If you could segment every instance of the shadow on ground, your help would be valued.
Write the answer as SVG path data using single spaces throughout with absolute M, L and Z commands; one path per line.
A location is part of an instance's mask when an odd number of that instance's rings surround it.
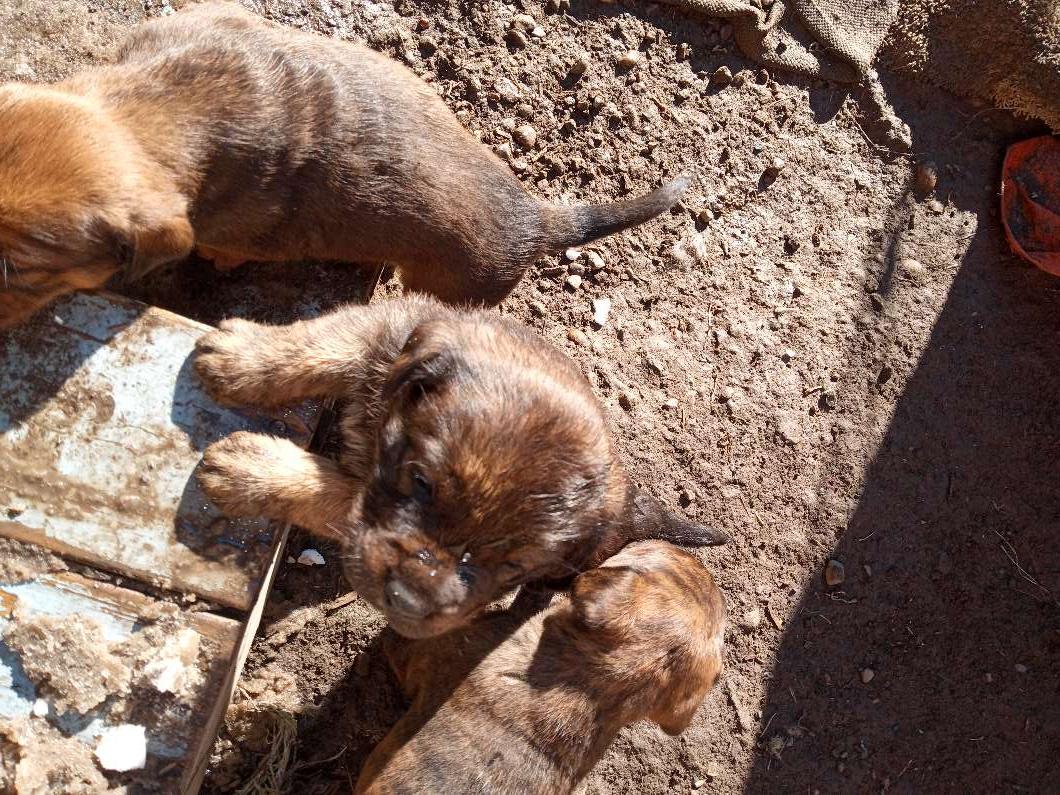
M 1060 767 L 1047 749 L 1060 749 L 1060 494 L 1054 474 L 1060 446 L 1060 282 L 1023 265 L 1005 251 L 988 184 L 976 195 L 951 196 L 951 208 L 976 212 L 979 221 L 959 262 L 934 262 L 932 267 L 955 268 L 951 286 L 928 340 L 887 418 L 866 410 L 859 422 L 885 425 L 882 442 L 867 470 L 857 505 L 841 524 L 832 557 L 845 564 L 845 582 L 830 589 L 816 570 L 786 620 L 762 713 L 761 748 L 747 780 L 744 792 L 1060 792 Z M 907 203 L 895 206 L 895 223 L 876 263 L 886 308 L 901 326 L 903 302 L 917 288 L 896 254 L 914 216 Z M 953 123 L 924 143 L 959 168 L 988 142 L 953 141 Z M 847 379 L 846 389 L 898 390 L 887 371 L 867 375 L 863 369 Z M 825 478 L 832 483 L 850 480 L 839 455 Z M 920 242 L 919 258 L 931 263 L 930 243 Z M 906 119 L 916 119 L 916 105 L 904 108 Z M 995 148 L 999 166 L 1002 139 Z

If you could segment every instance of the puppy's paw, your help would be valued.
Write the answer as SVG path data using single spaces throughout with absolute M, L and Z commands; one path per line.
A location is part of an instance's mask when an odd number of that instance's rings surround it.
M 197 476 L 200 486 L 213 503 L 227 515 L 243 517 L 262 517 L 280 519 L 285 517 L 274 515 L 282 501 L 276 482 L 279 468 L 283 467 L 284 445 L 293 445 L 285 440 L 248 432 L 240 431 L 210 445 L 205 452 Z
M 196 344 L 195 370 L 207 393 L 218 403 L 229 405 L 271 404 L 269 389 L 271 328 L 241 319 L 230 319 L 222 322 L 217 329 L 200 337 Z

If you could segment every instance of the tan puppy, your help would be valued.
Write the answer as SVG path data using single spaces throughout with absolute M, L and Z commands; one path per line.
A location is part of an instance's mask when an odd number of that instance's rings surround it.
M 279 328 L 232 320 L 200 339 L 196 368 L 210 393 L 220 402 L 256 406 L 292 404 L 307 398 L 342 398 L 343 446 L 339 463 L 307 453 L 288 441 L 247 433 L 235 434 L 207 448 L 199 479 L 208 495 L 230 515 L 271 517 L 339 538 L 345 547 L 347 572 L 353 588 L 383 611 L 397 632 L 414 637 L 436 635 L 466 623 L 476 611 L 525 582 L 565 578 L 598 564 L 633 539 L 662 538 L 689 545 L 722 544 L 725 535 L 669 515 L 655 500 L 634 490 L 615 452 L 602 409 L 575 363 L 527 329 L 490 311 L 460 311 L 424 297 L 349 308 Z
M 224 268 L 246 261 L 337 261 L 397 266 L 405 287 L 453 302 L 500 303 L 535 258 L 639 224 L 676 204 L 689 181 L 680 179 L 640 199 L 603 206 L 573 207 L 545 205 L 527 194 L 505 164 L 462 127 L 433 89 L 402 66 L 367 48 L 273 25 L 233 4 L 200 5 L 137 28 L 127 41 L 116 64 L 89 70 L 55 86 L 4 85 L 0 96 L 0 326 L 12 325 L 62 292 L 100 286 L 119 271 L 136 278 L 165 263 L 185 258 L 195 248 Z
M 526 621 L 507 612 L 483 617 L 468 627 L 429 641 L 400 641 L 387 654 L 412 706 L 367 760 L 356 787 L 356 793 L 469 793 L 557 795 L 570 792 L 598 761 L 620 729 L 636 720 L 652 720 L 673 736 L 684 730 L 722 670 L 726 603 L 708 572 L 694 557 L 663 542 L 634 543 L 599 567 L 575 578 L 571 597 Z

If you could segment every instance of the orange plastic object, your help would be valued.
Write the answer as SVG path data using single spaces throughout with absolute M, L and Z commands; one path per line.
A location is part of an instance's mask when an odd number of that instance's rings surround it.
M 1011 145 L 1007 151 L 1003 167 L 1001 199 L 1002 216 L 1006 234 L 1013 251 L 1052 275 L 1060 276 L 1060 138 L 1053 136 L 1043 136 Z

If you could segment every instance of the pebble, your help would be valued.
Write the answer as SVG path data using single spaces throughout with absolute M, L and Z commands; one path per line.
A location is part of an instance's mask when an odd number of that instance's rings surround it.
M 325 565 L 326 561 L 320 552 L 315 549 L 307 548 L 301 552 L 297 559 L 298 564 L 309 566 Z
M 575 262 L 581 258 L 582 254 L 581 250 L 576 248 L 568 248 L 564 253 L 564 257 L 570 262 Z
M 868 684 L 873 680 L 875 676 L 875 672 L 870 668 L 866 668 L 861 671 L 860 676 L 861 680 L 864 684 Z
M 919 164 L 917 168 L 916 179 L 916 188 L 919 193 L 923 195 L 929 194 L 935 190 L 938 179 L 938 170 L 936 164 L 930 160 Z
M 575 290 L 579 289 L 581 285 L 583 280 L 581 276 L 576 274 L 572 274 L 566 278 L 565 282 L 571 289 Z
M 524 33 L 518 30 L 512 29 L 514 30 L 509 30 L 505 36 L 507 42 L 514 47 L 520 49 L 524 48 L 528 45 L 528 41 Z
M 513 170 L 520 173 L 526 171 L 529 167 L 529 162 L 524 158 L 514 158 L 510 164 Z
M 752 630 L 756 629 L 761 625 L 763 618 L 762 612 L 757 606 L 746 611 L 743 615 L 741 625 L 748 630 Z
M 590 347 L 590 341 L 586 334 L 577 328 L 571 327 L 567 329 L 567 336 L 569 340 L 582 347 Z
M 590 266 L 594 272 L 605 269 L 605 263 L 601 255 L 593 250 L 586 253 L 586 258 L 588 261 Z
M 941 214 L 945 211 L 945 206 L 942 202 L 937 199 L 932 199 L 927 203 L 927 207 L 935 214 Z
M 675 409 L 679 406 L 679 401 L 675 398 L 672 397 L 667 399 L 663 402 L 663 407 L 669 409 Z
M 494 147 L 494 152 L 505 161 L 510 161 L 513 156 L 513 151 L 511 146 L 508 142 Z
M 537 25 L 536 19 L 528 14 L 518 14 L 513 17 L 511 24 L 512 29 L 521 29 L 527 32 L 532 31 Z
M 593 320 L 594 324 L 601 327 L 606 323 L 612 306 L 612 302 L 610 298 L 604 297 L 598 299 L 594 299 L 592 303 L 594 314 Z
M 589 68 L 590 62 L 589 57 L 583 54 L 574 61 L 569 68 L 568 73 L 568 77 L 576 80 L 585 75 Z
M 547 316 L 547 307 L 541 302 L 536 300 L 529 302 L 529 308 L 532 314 L 538 317 L 543 318 Z
M 32 707 L 32 714 L 37 717 L 46 717 L 49 712 L 49 706 L 47 701 L 42 698 L 37 698 Z
M 824 572 L 824 579 L 826 584 L 830 587 L 834 587 L 842 584 L 845 579 L 845 568 L 842 562 L 834 559 L 827 560 Z
M 617 64 L 619 68 L 627 70 L 634 68 L 640 62 L 641 56 L 640 52 L 636 50 L 629 50 L 621 55 L 617 60 Z
M 729 67 L 722 65 L 713 74 L 710 80 L 710 85 L 715 86 L 719 88 L 723 88 L 729 85 L 732 81 L 733 75 Z
M 531 37 L 538 39 L 542 39 L 545 37 L 546 33 L 545 29 L 540 26 L 535 26 L 530 32 Z
M 697 790 L 703 787 L 706 783 L 705 779 L 699 778 L 701 779 L 695 779 L 692 783 L 692 788 Z
M 422 31 L 420 32 L 427 30 L 430 26 L 430 20 L 425 17 L 420 17 L 417 22 L 417 30 Z
M 1014 668 L 1017 673 L 1024 674 L 1028 672 L 1028 668 L 1026 665 L 1017 663 Z
M 519 100 L 520 96 L 518 87 L 510 80 L 506 78 L 500 78 L 495 82 L 494 87 L 499 97 L 504 103 L 512 105 L 516 104 Z
M 586 273 L 586 267 L 579 262 L 572 262 L 568 267 L 568 273 L 571 274 L 581 276 Z
M 781 173 L 786 166 L 786 162 L 783 158 L 775 157 L 766 168 L 766 173 L 774 178 Z
M 96 759 L 104 770 L 123 772 L 140 769 L 145 766 L 147 750 L 146 731 L 144 725 L 122 724 L 103 729 L 95 753 Z
M 516 127 L 513 132 L 513 137 L 516 142 L 527 149 L 532 149 L 536 145 L 538 137 L 536 129 L 531 125 L 526 124 Z

